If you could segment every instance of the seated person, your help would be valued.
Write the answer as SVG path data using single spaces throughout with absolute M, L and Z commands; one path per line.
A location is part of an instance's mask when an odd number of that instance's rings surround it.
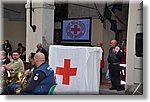
M 0 51 L 0 81 L 1 79 L 0 84 L 0 90 L 1 94 L 7 94 L 7 91 L 4 86 L 5 86 L 5 82 L 4 77 L 5 67 L 4 69 L 3 65 L 6 65 L 10 63 L 10 59 L 6 57 L 8 56 L 7 55 L 5 51 Z
M 10 45 L 9 40 L 5 40 L 3 44 L 1 45 L 1 49 L 6 52 L 6 56 L 11 53 L 12 49 L 11 44 Z
M 9 82 L 16 81 L 16 80 L 15 76 L 19 73 L 23 73 L 24 71 L 24 66 L 23 61 L 18 57 L 20 57 L 18 52 L 17 51 L 13 51 L 12 55 L 12 59 L 10 63 L 6 65 L 7 64 L 1 66 L 5 68 L 5 74 L 6 72 L 10 74 L 7 76 L 12 78 L 13 79 L 9 80 Z
M 8 58 L 7 57 L 6 52 L 4 51 L 0 51 L 0 64 L 2 65 L 10 63 L 10 59 Z
M 28 71 L 27 69 L 28 73 L 29 77 L 32 72 L 33 74 L 33 72 L 36 68 L 34 61 L 34 59 L 35 53 L 31 52 L 29 56 L 30 68 Z
M 51 67 L 47 64 L 44 62 L 46 62 L 45 59 L 45 55 L 43 53 L 39 52 L 35 54 L 34 58 L 34 62 L 36 66 L 36 68 L 32 75 L 26 88 L 25 88 L 21 90 L 17 90 L 16 92 L 17 94 L 28 95 L 34 95 L 32 94 L 39 95 L 47 95 L 49 91 L 49 90 L 52 86 L 56 84 L 54 78 L 54 72 Z M 11 86 L 12 85 L 8 86 L 12 88 L 10 89 L 15 89 Z
M 11 59 L 7 58 L 6 52 L 4 51 L 0 51 L 0 65 L 6 65 L 10 63 L 10 60 Z M 1 66 L 0 69 L 1 67 L 1 72 L 4 72 L 5 71 L 4 67 Z
M 28 70 L 26 70 L 24 74 L 25 80 L 22 80 L 22 83 L 19 84 L 22 84 L 22 88 L 25 88 L 26 87 L 31 76 L 35 70 L 36 68 L 34 61 L 34 57 L 35 53 L 31 52 L 29 56 L 29 61 L 30 65 Z
M 15 94 L 17 90 L 20 90 L 26 87 L 31 76 L 33 72 L 36 68 L 35 64 L 34 63 L 34 55 L 36 54 L 31 52 L 29 56 L 29 61 L 30 65 L 28 70 L 27 70 L 23 73 L 22 74 L 20 80 L 15 81 L 17 82 L 12 82 L 12 83 L 8 85 L 8 93 L 11 94 Z
M 20 57 L 24 62 L 26 59 L 26 48 L 21 44 L 23 43 L 18 43 L 18 46 L 17 51 L 19 52 L 20 56 Z

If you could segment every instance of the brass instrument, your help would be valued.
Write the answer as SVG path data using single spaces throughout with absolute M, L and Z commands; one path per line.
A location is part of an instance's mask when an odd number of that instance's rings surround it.
M 14 91 L 17 92 L 15 93 L 20 92 L 20 90 L 26 87 L 28 81 L 27 78 L 27 73 L 23 72 L 14 73 L 14 72 L 12 69 L 11 71 L 7 70 L 4 75 L 5 85 L 4 84 L 5 88 L 9 83 L 14 82 L 18 83 L 17 84 L 14 89 Z
M 14 75 L 10 74 L 14 72 L 14 71 L 7 71 L 9 70 L 5 71 L 8 73 L 5 73 L 4 79 L 5 77 L 6 84 L 8 84 L 12 82 L 14 82 L 18 80 L 18 74 L 17 76 L 18 73 L 15 74 L 15 72 Z
M 7 84 L 11 83 L 11 82 L 15 82 L 19 80 L 19 81 L 24 81 L 25 78 L 24 77 L 26 77 L 26 76 L 23 76 L 24 74 L 23 72 L 16 73 L 13 75 L 10 74 L 13 73 L 13 71 L 9 71 L 7 70 L 7 72 L 5 76 L 5 80 Z M 23 77 L 23 78 L 22 77 Z M 23 79 L 23 80 L 22 80 Z
M 17 84 L 15 87 L 14 91 L 17 92 L 19 91 L 26 86 L 26 76 L 28 75 L 23 72 L 16 73 L 14 76 L 11 76 L 10 72 L 11 73 L 10 71 L 7 71 L 7 76 L 5 82 L 6 80 L 6 85 L 7 85 L 12 82 L 16 82 Z
M 19 93 L 22 88 L 23 88 L 23 84 L 24 82 L 26 77 L 25 73 L 18 72 L 20 73 L 18 73 L 18 77 L 19 81 L 18 79 L 19 83 L 15 88 L 15 92 L 18 93 L 19 90 Z

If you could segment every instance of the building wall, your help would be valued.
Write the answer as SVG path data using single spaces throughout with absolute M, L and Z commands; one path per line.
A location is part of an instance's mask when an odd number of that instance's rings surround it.
M 2 3 L 0 1 L 0 45 L 2 43 L 3 33 L 2 34 L 3 30 L 3 27 L 2 24 L 3 26 L 2 22 L 3 24 L 2 19 L 2 15 L 3 17 L 2 12 L 2 8 L 1 10 L 2 6 Z
M 34 8 L 34 12 L 32 12 L 32 25 L 36 25 L 36 30 L 34 33 L 31 27 L 30 26 L 30 5 L 29 1 L 31 0 L 26 0 L 28 1 L 26 5 L 25 4 L 26 12 L 26 29 L 27 27 L 26 32 L 27 30 L 26 37 L 26 45 L 27 47 L 26 52 L 27 56 L 25 57 L 28 57 L 31 52 L 35 52 L 37 50 L 36 46 L 38 43 L 42 43 L 44 48 L 48 51 L 49 50 L 49 46 L 53 43 L 53 36 L 54 32 L 53 34 L 54 28 L 54 1 L 52 2 L 46 3 L 46 0 L 44 0 L 39 3 L 33 3 L 32 8 Z
M 5 18 L 3 24 L 3 29 L 4 27 L 3 34 L 3 42 L 5 40 L 9 40 L 12 46 L 12 49 L 15 50 L 17 49 L 17 45 L 18 43 L 22 43 L 24 47 L 25 45 L 26 47 L 26 31 L 25 22 L 23 21 L 9 21 L 9 20 Z
M 97 46 L 97 41 L 99 41 L 103 42 L 103 25 L 99 19 L 92 19 L 92 26 L 91 35 L 92 33 L 91 39 L 91 43 L 93 46 Z
M 98 18 L 97 12 L 95 8 L 94 3 L 74 3 L 76 4 L 73 3 L 71 4 L 69 4 L 68 9 L 69 7 L 68 12 L 68 16 L 69 18 L 76 17 L 89 17 Z M 105 5 L 101 3 L 100 2 L 97 6 L 100 12 L 103 13 L 104 9 L 103 9 Z
M 138 84 L 143 80 L 142 74 L 143 72 L 143 67 L 142 63 L 143 58 L 141 57 L 137 57 L 135 54 L 135 43 L 136 33 L 142 33 L 143 22 L 140 22 L 139 18 L 143 17 L 141 16 L 143 15 L 139 12 L 143 11 L 140 6 L 141 1 L 137 1 L 139 2 L 130 2 L 129 9 L 128 25 L 127 40 L 128 40 L 127 43 L 127 60 L 126 77 L 127 87 L 129 91 L 133 91 L 137 85 Z
M 110 46 L 110 41 L 113 39 L 115 39 L 115 33 L 114 32 L 110 30 L 110 25 L 108 21 L 106 21 L 106 25 L 107 25 L 106 29 L 103 28 L 103 23 L 100 23 L 102 22 L 98 19 L 92 19 L 92 39 L 91 43 L 93 46 L 97 46 L 97 41 L 99 41 L 103 42 L 104 54 L 104 60 L 105 64 L 104 62 L 104 68 L 103 72 L 106 72 L 107 68 L 107 59 Z
M 91 38 L 91 42 L 92 46 L 97 46 L 97 41 L 99 41 L 103 42 L 103 46 L 105 51 L 104 55 L 105 67 L 103 71 L 104 72 L 106 72 L 107 68 L 107 59 L 108 53 L 110 46 L 110 41 L 113 39 L 115 39 L 115 34 L 114 32 L 110 30 L 110 24 L 108 20 L 106 20 L 106 30 L 103 26 L 103 22 L 102 24 L 101 21 L 98 17 L 97 12 L 95 9 L 85 8 L 88 7 L 95 8 L 94 4 L 84 4 L 80 3 L 82 4 L 76 5 L 70 4 L 68 10 L 68 17 L 71 18 L 75 18 L 88 17 L 92 17 L 92 23 Z M 99 4 L 101 3 L 97 4 L 97 6 L 101 14 L 103 15 L 104 10 L 103 8 L 105 7 L 105 3 L 103 3 Z M 82 7 L 82 5 L 85 6 L 87 7 Z M 77 11 L 78 12 L 73 12 L 73 11 Z M 56 25 L 58 25 L 57 23 Z M 57 29 L 57 26 L 56 27 Z

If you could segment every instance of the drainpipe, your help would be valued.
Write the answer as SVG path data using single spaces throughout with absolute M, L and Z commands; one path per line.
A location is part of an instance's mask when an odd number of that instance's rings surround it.
M 34 33 L 36 30 L 36 25 L 32 25 L 32 0 L 30 0 L 30 26 L 32 29 Z

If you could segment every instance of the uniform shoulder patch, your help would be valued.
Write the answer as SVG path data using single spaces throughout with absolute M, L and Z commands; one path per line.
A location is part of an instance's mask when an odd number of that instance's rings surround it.
M 51 67 L 47 67 L 47 70 L 53 71 L 53 69 Z
M 34 79 L 36 82 L 39 78 L 39 74 L 38 73 L 34 76 Z
M 35 77 L 34 75 L 34 80 L 37 81 L 39 79 L 37 75 Z
M 50 70 L 51 68 L 52 67 L 47 67 L 47 70 Z

